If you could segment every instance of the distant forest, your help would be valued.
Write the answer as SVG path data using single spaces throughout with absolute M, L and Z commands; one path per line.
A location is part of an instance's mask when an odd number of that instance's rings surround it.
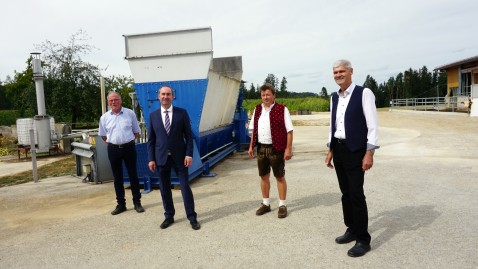
M 446 73 L 430 72 L 425 65 L 421 69 L 415 70 L 411 68 L 398 74 L 394 77 L 391 77 L 386 81 L 379 84 L 371 75 L 367 75 L 366 79 L 361 85 L 371 89 L 375 95 L 377 107 L 388 107 L 392 99 L 424 98 L 429 97 L 442 97 L 446 95 L 447 91 L 447 77 Z M 277 91 L 276 98 L 296 98 L 317 97 L 328 98 L 328 91 L 325 87 L 321 87 L 320 94 L 309 92 L 297 92 L 289 91 L 287 87 L 287 80 L 284 76 L 279 84 L 279 79 L 274 74 L 270 74 L 265 78 L 264 83 L 271 83 Z M 255 85 L 252 82 L 247 90 L 244 84 L 241 86 L 243 90 L 245 99 L 260 99 L 260 93 L 258 92 L 259 84 Z M 359 81 L 355 83 L 360 85 Z

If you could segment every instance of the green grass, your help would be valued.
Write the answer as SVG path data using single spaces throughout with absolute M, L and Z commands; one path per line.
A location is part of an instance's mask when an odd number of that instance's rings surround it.
M 276 98 L 276 102 L 281 104 L 285 104 L 290 112 L 293 112 L 301 110 L 308 110 L 316 112 L 323 112 L 328 111 L 329 107 L 329 99 L 325 99 L 320 97 L 308 97 L 304 98 Z M 248 99 L 243 101 L 243 106 L 248 112 L 253 113 L 252 112 L 256 105 L 262 103 L 261 99 Z
M 37 173 L 39 179 L 45 178 L 62 176 L 67 175 L 71 175 L 76 173 L 76 164 L 74 155 L 72 155 L 67 158 L 63 158 L 55 162 L 48 164 L 42 166 L 38 168 Z M 2 187 L 20 184 L 33 181 L 33 174 L 32 170 L 23 172 L 6 176 L 0 177 L 0 187 Z M 26 162 L 25 165 L 29 165 Z

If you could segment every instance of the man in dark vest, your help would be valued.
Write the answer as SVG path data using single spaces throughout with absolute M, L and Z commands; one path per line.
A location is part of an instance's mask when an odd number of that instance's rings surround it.
M 271 211 L 269 196 L 270 188 L 270 169 L 272 169 L 277 182 L 277 186 L 279 194 L 279 203 L 278 218 L 285 218 L 287 214 L 286 198 L 287 186 L 285 176 L 285 160 L 290 160 L 292 156 L 293 127 L 289 111 L 284 105 L 275 103 L 275 90 L 272 84 L 267 83 L 260 87 L 262 104 L 257 105 L 252 116 L 249 127 L 252 131 L 251 141 L 248 153 L 251 158 L 254 158 L 254 149 L 257 145 L 257 160 L 259 175 L 261 178 L 261 189 L 263 201 L 260 207 L 255 214 L 259 216 Z
M 356 241 L 355 245 L 347 252 L 350 257 L 357 257 L 365 255 L 371 248 L 370 243 L 371 237 L 368 231 L 368 214 L 366 200 L 363 189 L 365 172 L 372 168 L 374 151 L 378 146 L 378 123 L 374 95 L 370 89 L 359 86 L 352 83 L 353 68 L 348 60 L 340 60 L 334 63 L 333 69 L 334 79 L 340 87 L 339 91 L 332 94 L 330 105 L 331 117 L 328 147 L 329 151 L 325 159 L 326 165 L 331 169 L 335 167 L 340 189 L 342 193 L 342 203 L 344 222 L 347 228 L 345 234 L 336 238 L 336 243 L 343 244 Z

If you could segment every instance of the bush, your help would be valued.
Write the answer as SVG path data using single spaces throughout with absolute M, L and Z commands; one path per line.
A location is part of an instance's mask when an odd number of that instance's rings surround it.
M 16 153 L 16 149 L 17 143 L 18 142 L 16 138 L 8 137 L 1 137 L 0 135 L 0 156 L 4 156 L 13 155 Z
M 0 126 L 8 126 L 16 124 L 16 119 L 19 118 L 18 111 L 14 110 L 0 110 Z

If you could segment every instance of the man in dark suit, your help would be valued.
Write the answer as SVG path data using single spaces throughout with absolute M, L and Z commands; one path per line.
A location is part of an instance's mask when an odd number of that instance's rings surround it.
M 345 234 L 336 238 L 336 243 L 343 244 L 356 241 L 355 245 L 347 252 L 350 257 L 357 257 L 365 255 L 371 248 L 370 243 L 371 237 L 368 231 L 368 211 L 363 188 L 365 172 L 372 168 L 374 151 L 378 148 L 378 125 L 374 94 L 370 89 L 359 86 L 352 83 L 353 68 L 349 60 L 340 60 L 334 63 L 333 69 L 334 79 L 340 87 L 339 91 L 332 93 L 330 104 L 331 117 L 328 147 L 329 151 L 325 159 L 325 164 L 330 168 L 335 168 L 342 196 L 342 205 L 344 221 L 347 228 Z
M 188 175 L 188 167 L 192 165 L 193 149 L 193 135 L 188 114 L 186 110 L 181 108 L 172 106 L 172 101 L 174 97 L 173 90 L 168 86 L 162 86 L 158 93 L 158 98 L 162 106 L 150 114 L 148 138 L 148 166 L 151 171 L 155 172 L 157 167 L 160 180 L 160 189 L 164 210 L 165 219 L 160 226 L 162 230 L 174 223 L 175 210 L 172 197 L 170 177 L 171 177 L 171 169 L 174 169 L 180 182 L 182 196 L 187 217 L 193 229 L 197 231 L 200 227 L 195 210 L 194 199 L 192 191 L 189 184 Z

